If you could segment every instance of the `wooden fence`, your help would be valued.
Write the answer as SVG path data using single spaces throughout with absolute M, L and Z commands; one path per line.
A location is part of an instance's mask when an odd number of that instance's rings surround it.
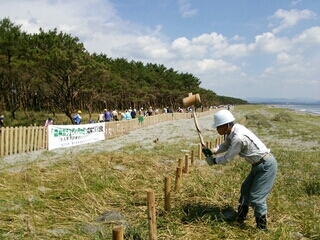
M 47 149 L 47 130 L 45 127 L 32 126 L 28 127 L 2 127 L 0 135 L 0 157 L 26 152 L 36 151 L 42 149 Z
M 2 127 L 0 134 L 0 157 L 21 153 L 48 149 L 48 137 L 47 128 L 42 126 L 31 126 L 29 127 Z M 172 114 L 161 114 L 140 118 L 130 120 L 112 121 L 106 123 L 106 139 L 117 136 L 121 135 L 126 134 L 131 131 L 140 128 L 144 128 L 159 123 L 168 121 L 172 121 L 184 119 L 188 119 L 192 118 L 192 113 L 174 113 Z M 199 118 L 207 116 L 212 114 L 216 111 L 212 110 L 211 111 L 197 112 L 197 117 Z

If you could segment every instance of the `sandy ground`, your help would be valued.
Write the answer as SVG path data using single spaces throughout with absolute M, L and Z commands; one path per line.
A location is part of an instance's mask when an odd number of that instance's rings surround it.
M 20 171 L 24 169 L 26 164 L 30 162 L 37 161 L 41 162 L 59 160 L 67 158 L 70 158 L 70 155 L 83 152 L 95 153 L 112 151 L 116 151 L 127 145 L 144 142 L 143 147 L 147 149 L 152 149 L 155 145 L 154 140 L 158 139 L 159 142 L 176 142 L 182 140 L 195 140 L 199 139 L 194 123 L 193 119 L 185 119 L 183 120 L 176 120 L 159 123 L 155 125 L 135 130 L 125 135 L 111 138 L 91 144 L 86 144 L 69 148 L 63 148 L 51 150 L 52 151 L 43 150 L 26 153 L 7 156 L 0 159 L 0 171 Z M 205 140 L 214 136 L 218 136 L 215 130 L 211 128 L 213 121 L 213 115 L 201 118 L 197 118 Z

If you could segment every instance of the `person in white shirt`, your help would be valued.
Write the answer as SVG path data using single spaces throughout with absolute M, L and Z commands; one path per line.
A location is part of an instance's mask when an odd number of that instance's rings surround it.
M 99 113 L 98 122 L 105 122 L 104 115 L 104 113 L 102 112 Z
M 214 123 L 212 127 L 217 129 L 218 133 L 225 136 L 225 141 L 216 148 L 211 150 L 205 147 L 202 150 L 209 165 L 220 164 L 225 164 L 231 161 L 238 155 L 246 160 L 252 167 L 250 172 L 242 184 L 241 187 L 237 217 L 238 222 L 242 223 L 247 218 L 247 214 L 250 206 L 253 208 L 257 226 L 258 229 L 267 230 L 267 212 L 268 210 L 266 200 L 274 184 L 277 171 L 277 161 L 270 151 L 257 136 L 243 125 L 235 123 L 235 118 L 229 110 L 219 110 L 214 116 Z M 220 156 L 216 155 L 222 153 L 225 155 Z
M 53 125 L 53 120 L 50 116 L 45 122 L 45 125 L 43 126 L 47 127 L 49 125 Z
M 118 113 L 116 109 L 115 108 L 112 112 L 112 117 L 114 121 L 118 121 Z
M 4 115 L 1 115 L 0 118 L 0 128 L 6 125 L 4 122 Z

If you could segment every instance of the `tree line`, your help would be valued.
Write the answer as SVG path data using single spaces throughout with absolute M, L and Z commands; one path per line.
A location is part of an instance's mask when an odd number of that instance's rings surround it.
M 90 118 L 93 112 L 98 112 L 105 108 L 123 110 L 130 107 L 137 108 L 152 106 L 156 108 L 170 107 L 176 109 L 181 106 L 182 100 L 189 92 L 200 93 L 203 106 L 226 104 L 242 104 L 247 102 L 240 99 L 218 95 L 214 92 L 200 87 L 201 81 L 190 73 L 182 73 L 161 64 L 147 63 L 120 58 L 112 59 L 105 54 L 89 53 L 78 38 L 54 29 L 46 32 L 40 28 L 39 33 L 29 34 L 21 30 L 21 25 L 15 25 L 9 18 L 5 18 L 0 21 L 0 112 L 5 111 L 10 112 L 14 120 L 17 111 L 23 111 L 28 118 L 30 111 L 46 111 L 54 114 L 58 112 L 66 114 L 72 123 L 73 113 L 78 109 L 87 109 Z

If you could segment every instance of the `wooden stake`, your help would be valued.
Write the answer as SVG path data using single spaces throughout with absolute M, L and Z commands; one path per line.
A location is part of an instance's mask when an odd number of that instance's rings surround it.
M 176 192 L 180 190 L 180 187 L 182 175 L 182 169 L 181 167 L 177 167 L 176 174 L 175 189 Z
M 200 161 L 202 158 L 202 148 L 201 144 L 198 144 L 198 157 Z
M 182 167 L 181 168 L 183 167 L 183 159 L 181 158 L 179 158 L 178 163 L 178 167 Z
M 12 155 L 13 153 L 13 143 L 11 140 L 9 143 L 9 154 Z M 9 127 L 10 140 L 11 139 L 13 139 L 13 130 L 14 128 L 13 127 Z
M 171 178 L 168 176 L 166 176 L 165 179 L 165 196 L 164 194 L 165 204 L 164 209 L 169 212 L 171 209 L 170 197 L 171 191 Z
M 189 154 L 185 154 L 185 173 L 189 173 Z
M 191 150 L 191 165 L 195 164 L 194 163 L 194 157 L 195 159 L 194 154 L 194 150 Z
M 121 226 L 115 226 L 112 231 L 112 240 L 123 240 L 123 227 Z
M 148 210 L 149 229 L 149 240 L 155 240 L 157 239 L 156 230 L 156 221 L 155 200 L 154 191 L 151 190 L 147 192 Z

